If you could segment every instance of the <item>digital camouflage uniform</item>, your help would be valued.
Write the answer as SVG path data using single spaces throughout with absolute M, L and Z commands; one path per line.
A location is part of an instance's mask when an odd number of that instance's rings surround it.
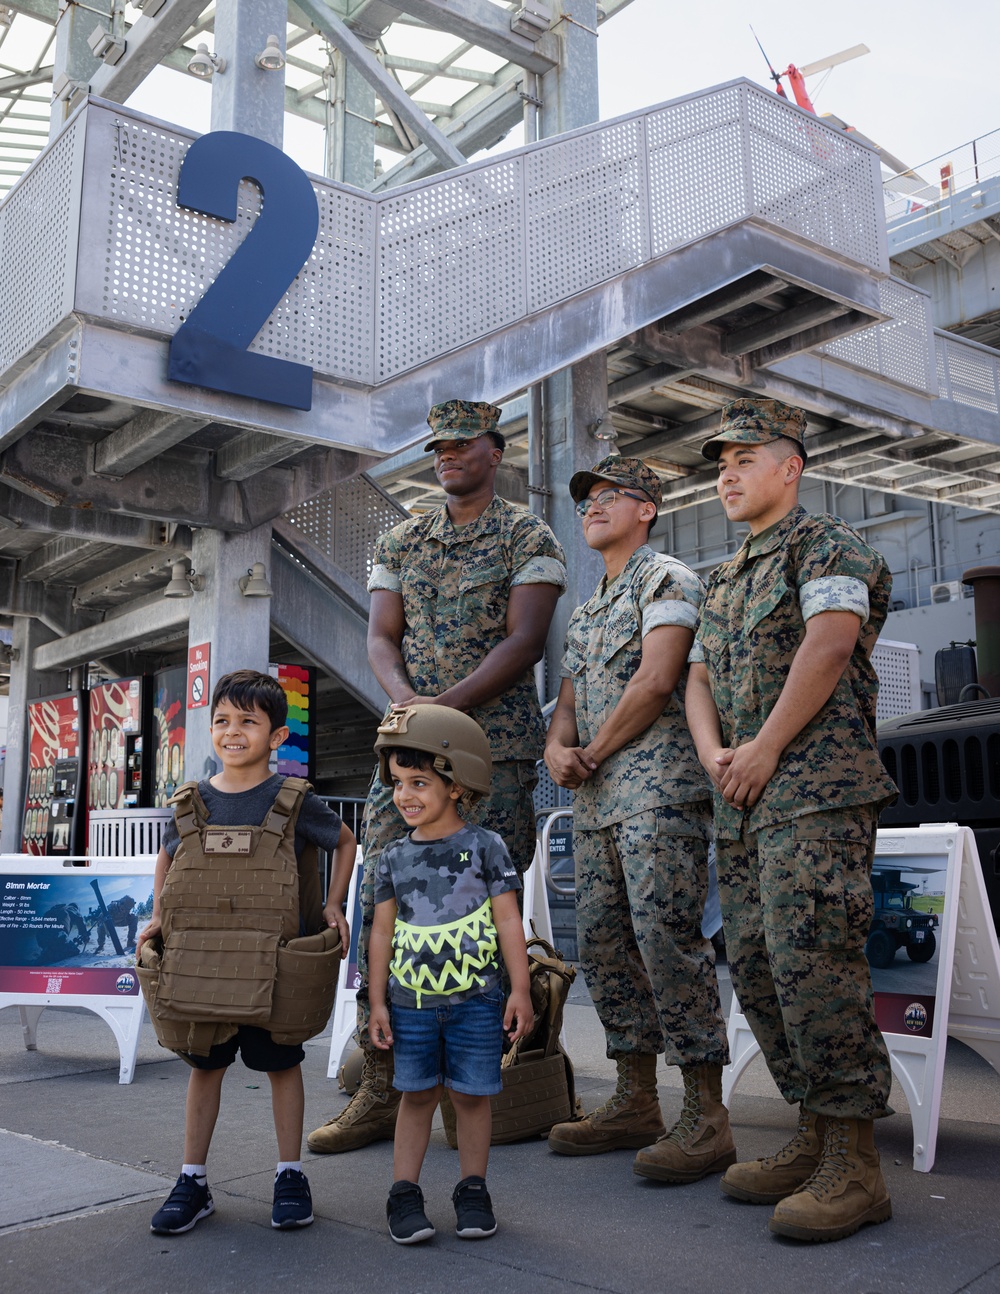
M 755 738 L 776 703 L 811 616 L 833 610 L 854 612 L 863 623 L 854 651 L 829 700 L 790 743 L 756 805 L 745 811 L 727 805 L 719 792 L 714 802 L 717 861 L 730 971 L 737 998 L 785 1098 L 816 1114 L 864 1120 L 884 1114 L 890 1085 L 889 1059 L 874 1018 L 870 973 L 864 950 L 873 908 L 870 876 L 877 811 L 896 794 L 882 766 L 875 738 L 877 678 L 869 657 L 887 612 L 892 580 L 884 560 L 850 527 L 833 517 L 809 515 L 798 505 L 775 525 L 746 541 L 735 556 L 712 573 L 691 658 L 705 663 L 726 747 L 737 747 Z
M 602 762 L 597 771 L 574 792 L 574 847 L 577 887 L 577 921 L 581 961 L 588 987 L 606 1033 L 608 1055 L 665 1053 L 670 1065 L 726 1064 L 728 1051 L 711 948 L 700 929 L 707 890 L 707 856 L 710 831 L 710 789 L 683 717 L 683 681 L 660 715 L 646 730 Z M 572 614 L 561 674 L 572 681 L 580 746 L 587 746 L 614 709 L 641 662 L 643 640 L 652 629 L 671 624 L 694 630 L 703 593 L 703 583 L 685 565 L 642 545 L 610 586 L 604 578 L 592 598 Z
M 506 616 L 512 586 L 550 583 L 564 590 L 566 579 L 564 552 L 547 525 L 529 512 L 496 497 L 476 521 L 456 529 L 446 508 L 403 522 L 378 538 L 368 590 L 387 589 L 401 594 L 406 623 L 400 653 L 416 696 L 436 696 L 467 677 L 506 636 Z M 528 671 L 500 697 L 468 711 L 487 735 L 493 759 L 492 793 L 467 813 L 468 820 L 498 834 L 506 844 L 519 877 L 529 868 L 536 847 L 532 793 L 537 780 L 536 763 L 542 752 L 545 732 L 532 669 Z M 359 969 L 367 985 L 367 948 L 374 908 L 373 889 L 374 866 L 383 848 L 404 831 L 392 799 L 392 788 L 381 784 L 376 770 L 364 812 L 363 841 L 366 862 L 362 890 L 362 930 L 359 939 Z M 367 987 L 358 990 L 359 1024 L 367 1025 Z

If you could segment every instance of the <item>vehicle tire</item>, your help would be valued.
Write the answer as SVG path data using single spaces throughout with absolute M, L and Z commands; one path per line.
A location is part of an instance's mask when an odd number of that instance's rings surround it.
M 883 929 L 876 929 L 870 933 L 865 948 L 865 952 L 870 965 L 874 969 L 885 969 L 893 964 L 896 952 L 896 946 L 892 935 Z
M 929 932 L 923 943 L 911 943 L 907 948 L 907 954 L 911 961 L 921 964 L 929 962 L 936 951 L 936 940 L 933 934 Z

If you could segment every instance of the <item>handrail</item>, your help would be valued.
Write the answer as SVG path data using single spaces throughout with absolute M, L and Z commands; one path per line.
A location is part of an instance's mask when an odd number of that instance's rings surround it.
M 572 808 L 561 808 L 553 811 L 546 816 L 542 829 L 540 846 L 544 878 L 547 888 L 556 895 L 570 896 L 575 893 L 575 885 L 560 885 L 551 873 L 549 850 L 549 843 L 552 827 L 555 820 L 562 818 L 572 818 L 573 814 Z

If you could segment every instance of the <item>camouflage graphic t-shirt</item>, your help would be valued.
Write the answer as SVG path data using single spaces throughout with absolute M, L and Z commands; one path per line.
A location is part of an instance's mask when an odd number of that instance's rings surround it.
M 383 849 L 376 868 L 374 903 L 395 899 L 397 910 L 390 975 L 390 997 L 396 1005 L 415 1007 L 440 1005 L 442 998 L 457 1002 L 494 988 L 500 979 L 497 937 L 492 917 L 491 897 L 522 888 L 502 839 L 494 833 L 469 823 L 456 833 L 440 840 L 419 842 L 407 835 Z

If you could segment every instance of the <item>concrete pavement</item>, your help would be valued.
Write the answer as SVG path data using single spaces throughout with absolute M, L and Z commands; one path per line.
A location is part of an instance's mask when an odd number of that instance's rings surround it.
M 459 1169 L 439 1127 L 432 1136 L 423 1179 L 429 1214 L 439 1231 L 433 1242 L 410 1249 L 394 1245 L 385 1230 L 384 1200 L 392 1178 L 389 1142 L 344 1156 L 305 1156 L 317 1222 L 301 1232 L 276 1233 L 269 1224 L 274 1148 L 267 1079 L 236 1064 L 227 1078 L 209 1172 L 217 1212 L 186 1236 L 151 1236 L 148 1220 L 179 1172 L 186 1066 L 162 1052 L 146 1024 L 134 1083 L 119 1087 L 113 1038 L 98 1017 L 76 1010 L 46 1010 L 38 1025 L 38 1052 L 25 1052 L 16 1008 L 0 1011 L 0 1288 L 78 1294 L 120 1289 L 238 1294 L 297 1287 L 353 1291 L 579 1294 L 584 1291 L 768 1294 L 989 1294 L 1000 1289 L 1000 1077 L 982 1059 L 956 1042 L 949 1045 L 936 1167 L 930 1175 L 913 1172 L 910 1123 L 903 1094 L 894 1088 L 895 1115 L 880 1122 L 877 1136 L 894 1205 L 894 1220 L 833 1245 L 803 1246 L 767 1232 L 768 1210 L 721 1197 L 716 1177 L 685 1187 L 648 1183 L 631 1172 L 632 1151 L 577 1159 L 556 1157 L 541 1140 L 493 1149 L 489 1177 L 500 1229 L 489 1241 L 465 1242 L 454 1236 L 450 1194 Z M 795 1121 L 758 1059 L 736 1089 L 732 1112 L 741 1157 L 765 1155 L 787 1141 Z M 584 987 L 577 982 L 566 1015 L 567 1036 L 584 1105 L 599 1104 L 614 1086 L 599 1024 Z M 325 1077 L 328 1043 L 320 1038 L 306 1047 L 306 1130 L 342 1106 L 344 1098 Z M 668 1124 L 681 1106 L 677 1071 L 661 1069 L 661 1099 Z

